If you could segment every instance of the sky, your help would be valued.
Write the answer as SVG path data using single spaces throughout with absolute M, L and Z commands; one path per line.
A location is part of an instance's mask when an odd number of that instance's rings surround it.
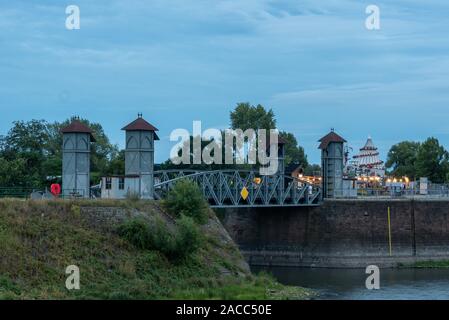
M 449 0 L 372 0 L 368 1 L 336 0 L 132 0 L 11 1 L 0 0 L 0 134 L 6 134 L 14 120 L 44 119 L 48 121 L 62 121 L 74 115 L 101 123 L 113 143 L 124 146 L 124 134 L 120 129 L 142 112 L 144 118 L 158 128 L 161 140 L 156 145 L 156 163 L 166 160 L 174 143 L 169 141 L 169 135 L 176 127 L 191 130 L 194 119 L 202 121 L 203 129 L 212 128 L 224 129 L 229 126 L 229 114 L 238 102 L 259 103 L 274 111 L 279 129 L 292 132 L 305 149 L 311 163 L 320 163 L 317 140 L 334 128 L 356 152 L 371 134 L 384 160 L 390 147 L 403 140 L 422 141 L 430 136 L 436 137 L 449 149 Z M 372 3 L 380 8 L 380 30 L 369 30 L 365 27 L 366 7 Z M 67 5 L 77 5 L 80 9 L 80 30 L 66 30 Z

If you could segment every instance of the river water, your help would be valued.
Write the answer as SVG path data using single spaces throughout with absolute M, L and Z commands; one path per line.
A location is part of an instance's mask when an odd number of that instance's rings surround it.
M 297 268 L 275 267 L 267 268 L 253 267 L 252 270 L 256 273 L 263 270 L 271 274 L 280 282 L 287 285 L 295 285 L 313 289 L 319 294 L 318 299 L 349 300 L 449 300 L 449 269 L 380 269 L 380 290 L 370 290 L 366 289 L 365 282 L 369 275 L 365 273 L 365 269 L 320 269 Z

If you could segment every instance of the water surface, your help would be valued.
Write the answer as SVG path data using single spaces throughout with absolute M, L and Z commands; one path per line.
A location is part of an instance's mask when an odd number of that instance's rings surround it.
M 259 267 L 254 267 L 251 269 L 255 272 L 263 270 L 267 271 L 275 276 L 279 282 L 289 285 L 296 285 L 313 289 L 319 293 L 319 299 L 332 299 L 365 300 L 373 299 L 378 300 L 449 300 L 449 269 L 380 269 L 380 290 L 370 290 L 366 289 L 365 284 L 366 279 L 369 275 L 365 273 L 364 269 L 319 269 L 276 267 L 263 268 Z

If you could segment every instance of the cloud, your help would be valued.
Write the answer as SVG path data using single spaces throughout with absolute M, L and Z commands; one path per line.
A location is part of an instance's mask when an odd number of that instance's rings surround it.
M 123 118 L 140 111 L 157 120 L 163 137 L 174 127 L 189 127 L 193 118 L 209 123 L 225 124 L 231 108 L 239 101 L 261 103 L 274 108 L 281 128 L 294 132 L 312 158 L 318 157 L 315 148 L 316 140 L 333 126 L 353 141 L 363 141 L 370 132 L 384 151 L 392 140 L 424 137 L 433 133 L 441 135 L 444 143 L 449 143 L 445 122 L 449 97 L 449 39 L 447 35 L 449 1 L 443 0 L 425 2 L 416 0 L 376 1 L 381 10 L 381 31 L 371 32 L 364 28 L 366 1 L 346 0 L 116 0 L 105 2 L 82 0 L 74 1 L 81 8 L 81 30 L 72 32 L 65 29 L 65 3 L 48 0 L 32 1 L 19 0 L 0 4 L 0 109 L 7 110 L 12 106 L 18 113 L 7 113 L 0 121 L 1 128 L 7 128 L 19 113 L 25 117 L 54 118 L 71 116 L 74 110 L 85 113 L 85 117 L 106 121 L 112 138 L 120 142 L 121 136 L 114 131 Z M 70 99 L 60 101 L 60 92 L 69 92 Z M 165 141 L 161 150 L 169 149 Z M 169 155 L 159 154 L 161 161 Z

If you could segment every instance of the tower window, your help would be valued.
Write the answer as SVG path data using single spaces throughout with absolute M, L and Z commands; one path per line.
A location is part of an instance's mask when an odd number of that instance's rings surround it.
M 111 177 L 107 177 L 106 180 L 106 190 L 111 190 L 112 186 L 112 179 Z
M 119 190 L 124 190 L 125 186 L 125 179 L 124 177 L 120 177 L 119 180 Z

